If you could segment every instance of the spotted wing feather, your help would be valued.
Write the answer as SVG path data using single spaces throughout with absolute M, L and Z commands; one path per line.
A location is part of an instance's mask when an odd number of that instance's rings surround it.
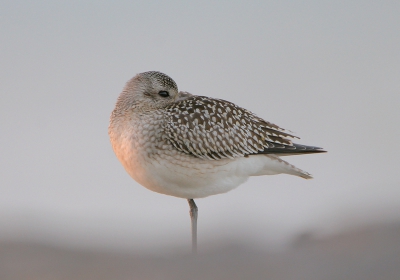
M 266 121 L 258 117 L 249 111 L 238 106 L 228 101 L 199 96 L 191 96 L 185 99 L 180 100 L 166 108 L 165 112 L 166 116 L 165 131 L 168 139 L 176 149 L 185 153 L 194 155 L 194 156 L 211 160 L 215 159 L 232 158 L 261 153 L 267 153 L 268 149 L 282 149 L 294 147 L 290 138 L 297 138 L 276 125 Z

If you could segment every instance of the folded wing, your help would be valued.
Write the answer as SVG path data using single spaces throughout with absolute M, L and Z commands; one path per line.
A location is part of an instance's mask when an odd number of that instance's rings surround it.
M 166 108 L 165 112 L 166 116 L 165 131 L 169 141 L 175 148 L 182 152 L 201 158 L 216 160 L 226 158 L 232 158 L 258 154 L 269 154 L 288 155 L 325 152 L 321 148 L 296 144 L 292 143 L 291 139 L 298 138 L 276 125 L 256 116 L 255 114 L 232 103 L 224 100 L 200 96 L 188 95 Z

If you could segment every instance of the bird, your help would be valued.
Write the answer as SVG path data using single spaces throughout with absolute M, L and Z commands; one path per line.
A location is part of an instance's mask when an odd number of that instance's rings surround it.
M 195 254 L 197 247 L 197 229 L 198 209 L 194 199 L 225 193 L 234 189 L 245 182 L 251 176 L 286 174 L 292 175 L 307 179 L 313 178 L 310 174 L 283 160 L 282 156 L 309 154 L 327 152 L 321 148 L 293 143 L 292 139 L 300 139 L 289 131 L 282 128 L 231 102 L 215 98 L 196 95 L 183 91 L 179 91 L 176 82 L 166 74 L 156 71 L 149 71 L 138 74 L 128 81 L 119 96 L 110 117 L 108 131 L 112 148 L 128 174 L 138 183 L 151 191 L 188 200 L 191 222 L 192 250 Z

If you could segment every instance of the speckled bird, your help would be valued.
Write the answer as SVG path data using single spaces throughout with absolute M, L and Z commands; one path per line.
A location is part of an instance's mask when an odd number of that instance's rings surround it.
M 171 77 L 159 72 L 151 71 L 138 74 L 128 82 L 119 97 L 110 118 L 109 135 L 114 152 L 130 176 L 141 185 L 155 192 L 187 199 L 189 203 L 192 222 L 192 234 L 193 250 L 196 250 L 197 207 L 193 199 L 228 192 L 246 181 L 250 176 L 271 175 L 284 173 L 308 179 L 313 178 L 310 174 L 301 170 L 281 159 L 281 156 L 326 152 L 320 148 L 292 143 L 292 139 L 299 138 L 282 128 L 259 117 L 247 110 L 225 100 L 179 92 L 177 85 Z

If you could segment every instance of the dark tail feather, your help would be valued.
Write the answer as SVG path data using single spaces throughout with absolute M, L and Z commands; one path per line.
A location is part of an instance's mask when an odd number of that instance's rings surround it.
M 293 143 L 295 144 L 291 145 L 292 146 L 274 143 L 269 142 L 270 146 L 269 148 L 264 149 L 264 150 L 257 153 L 255 154 L 275 154 L 280 156 L 297 155 L 306 154 L 323 153 L 328 152 L 319 147 L 302 145 Z

